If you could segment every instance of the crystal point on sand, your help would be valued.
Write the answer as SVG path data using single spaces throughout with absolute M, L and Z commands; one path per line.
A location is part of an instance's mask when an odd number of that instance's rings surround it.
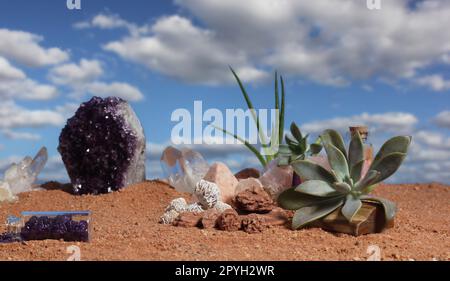
M 74 116 L 70 118 L 60 134 L 58 151 L 61 155 L 76 194 L 99 194 L 118 190 L 125 186 L 145 180 L 145 135 L 139 120 L 132 108 L 126 101 L 116 97 L 101 98 L 95 97 L 80 105 Z
M 0 182 L 0 201 L 13 201 L 16 199 L 16 195 L 22 192 L 31 191 L 35 184 L 38 175 L 41 171 L 45 165 L 48 159 L 48 155 L 47 150 L 44 146 L 39 151 L 33 159 L 29 156 L 24 157 L 23 160 L 18 163 L 14 163 L 5 171 L 4 176 L 4 180 Z
M 170 185 L 180 192 L 184 192 L 193 193 L 196 185 L 204 176 L 208 172 L 209 166 L 200 153 L 186 148 L 179 150 L 169 145 L 163 152 L 161 158 L 161 166 L 166 178 L 168 179 Z
M 260 180 L 266 191 L 270 194 L 273 199 L 276 199 L 280 193 L 292 186 L 293 172 L 293 168 L 290 166 L 278 166 L 278 160 L 274 160 L 269 163 L 266 170 L 262 176 L 261 176 Z

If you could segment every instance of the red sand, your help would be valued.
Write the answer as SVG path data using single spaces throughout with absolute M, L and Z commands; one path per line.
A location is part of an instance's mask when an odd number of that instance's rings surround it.
M 374 234 L 358 237 L 341 234 L 328 233 L 320 229 L 306 229 L 293 231 L 286 227 L 275 227 L 258 234 L 248 234 L 242 231 L 230 232 L 192 228 L 183 228 L 158 224 L 158 219 L 168 202 L 181 195 L 166 184 L 156 181 L 147 181 L 127 188 L 119 192 L 97 196 L 75 196 L 61 190 L 37 191 L 21 194 L 18 203 L 0 203 L 0 220 L 4 221 L 9 214 L 18 215 L 25 210 L 91 210 L 93 214 L 93 222 L 94 230 L 92 243 L 74 243 L 50 240 L 8 244 L 0 244 L 0 260 L 65 260 L 70 256 L 66 252 L 67 247 L 74 244 L 81 248 L 81 260 L 366 260 L 369 256 L 368 247 L 372 245 L 379 247 L 382 260 L 450 260 L 450 203 L 450 187 L 439 184 L 404 185 L 380 185 L 374 193 L 398 203 L 399 210 L 394 227 L 380 234 Z

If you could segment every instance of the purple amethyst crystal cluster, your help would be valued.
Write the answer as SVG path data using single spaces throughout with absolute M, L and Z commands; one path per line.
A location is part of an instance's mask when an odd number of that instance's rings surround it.
M 55 239 L 57 240 L 62 239 L 65 241 L 74 241 L 89 242 L 89 226 L 88 222 L 84 220 L 78 221 L 73 220 L 71 216 L 63 215 L 52 218 L 45 216 L 39 217 L 35 216 L 31 217 L 25 224 L 21 231 L 21 238 L 26 241 L 33 240 Z
M 145 138 L 142 126 L 133 110 L 127 102 L 117 97 L 104 98 L 94 97 L 89 101 L 81 104 L 73 117 L 68 120 L 60 135 L 58 148 L 72 183 L 75 194 L 98 194 L 112 192 L 131 184 L 145 180 Z

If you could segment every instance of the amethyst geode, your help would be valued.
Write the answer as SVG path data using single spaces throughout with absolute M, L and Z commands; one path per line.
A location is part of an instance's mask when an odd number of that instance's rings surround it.
M 76 194 L 96 194 L 112 192 L 131 184 L 145 180 L 145 138 L 142 126 L 133 110 L 127 102 L 117 97 L 104 98 L 94 97 L 89 101 L 81 104 L 74 116 L 70 118 L 60 134 L 58 151 L 61 155 Z

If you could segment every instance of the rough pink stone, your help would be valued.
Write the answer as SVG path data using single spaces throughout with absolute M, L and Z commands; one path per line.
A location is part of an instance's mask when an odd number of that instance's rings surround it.
M 248 189 L 259 188 L 263 188 L 263 186 L 259 179 L 253 178 L 247 178 L 245 179 L 241 179 L 236 187 L 236 191 L 235 189 L 236 194 L 237 194 Z
M 268 165 L 266 170 L 262 176 L 261 176 L 260 180 L 266 191 L 270 194 L 273 199 L 276 199 L 280 193 L 289 188 L 292 187 L 293 174 L 293 170 L 291 166 L 278 166 L 278 160 L 272 160 Z
M 237 185 L 238 185 L 238 181 L 234 175 L 224 163 L 218 162 L 212 165 L 204 177 L 204 180 L 216 183 L 220 189 L 221 200 L 226 203 L 231 203 L 232 200 L 235 194 L 235 190 Z

